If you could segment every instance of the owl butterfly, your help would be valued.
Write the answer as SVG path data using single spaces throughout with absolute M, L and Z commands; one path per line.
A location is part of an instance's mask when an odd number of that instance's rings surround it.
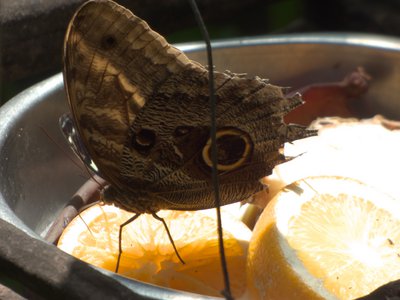
M 186 210 L 195 210 L 215 207 L 211 178 L 212 166 L 210 154 L 210 119 L 208 77 L 207 69 L 167 43 L 163 37 L 150 29 L 147 23 L 112 1 L 88 1 L 75 14 L 68 27 L 64 48 L 64 78 L 68 99 L 76 128 L 90 156 L 109 185 L 102 192 L 102 200 L 137 214 L 148 213 L 154 214 L 161 209 Z M 274 166 L 287 160 L 279 150 L 284 143 L 315 134 L 304 127 L 284 124 L 283 118 L 286 114 L 303 103 L 299 95 L 286 99 L 281 88 L 270 84 L 265 79 L 249 78 L 229 72 L 214 72 L 216 108 L 217 165 L 219 180 L 220 201 L 222 205 L 249 199 L 255 193 L 265 188 L 259 180 L 272 172 Z

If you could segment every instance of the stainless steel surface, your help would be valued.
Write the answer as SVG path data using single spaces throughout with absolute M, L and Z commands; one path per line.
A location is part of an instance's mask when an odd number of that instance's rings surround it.
M 72 163 L 71 158 L 79 164 L 69 149 L 58 127 L 58 117 L 68 111 L 61 73 L 34 86 L 13 98 L 0 109 L 0 217 L 14 224 L 28 233 L 40 239 L 57 214 L 69 198 L 85 180 L 87 176 L 83 170 Z M 247 73 L 270 79 L 271 83 L 297 88 L 310 83 L 338 80 L 358 66 L 363 66 L 373 78 L 372 85 L 365 98 L 366 104 L 376 113 L 383 114 L 388 117 L 400 119 L 400 102 L 397 95 L 400 91 L 400 40 L 381 36 L 348 34 L 289 35 L 224 41 L 214 43 L 214 62 L 218 70 L 228 70 L 240 73 Z M 191 58 L 204 63 L 205 58 L 203 43 L 182 45 L 179 47 L 188 52 Z M 164 298 L 163 290 L 146 285 L 140 285 Z

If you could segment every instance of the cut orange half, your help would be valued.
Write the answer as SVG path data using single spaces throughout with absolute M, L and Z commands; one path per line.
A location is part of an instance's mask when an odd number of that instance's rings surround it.
M 297 181 L 278 193 L 265 209 L 255 227 L 248 251 L 248 284 L 247 299 L 353 299 L 367 294 L 385 283 L 400 278 L 400 201 L 389 196 L 353 179 L 338 177 L 322 177 L 309 178 Z
M 122 245 L 123 251 L 119 268 L 119 274 L 139 280 L 166 287 L 183 290 L 205 295 L 220 296 L 223 288 L 223 281 L 220 264 L 218 248 L 216 214 L 214 209 L 204 211 L 161 211 L 157 214 L 165 220 L 180 255 L 186 264 L 180 262 L 169 240 L 163 224 L 148 214 L 144 214 L 124 228 L 122 236 Z M 119 226 L 134 215 L 111 205 L 95 205 L 84 211 L 70 223 L 63 233 L 58 243 L 58 247 L 68 253 L 91 264 L 115 272 L 118 253 Z M 223 219 L 225 247 L 233 294 L 237 297 L 245 291 L 245 272 L 247 249 L 251 233 L 249 229 L 240 221 L 228 213 L 223 213 Z

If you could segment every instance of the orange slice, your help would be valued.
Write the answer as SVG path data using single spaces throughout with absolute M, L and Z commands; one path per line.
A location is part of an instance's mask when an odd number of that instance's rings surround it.
M 294 159 L 275 167 L 272 175 L 265 177 L 263 181 L 269 188 L 268 193 L 263 193 L 258 201 L 265 205 L 283 187 L 305 177 L 330 175 L 354 178 L 378 188 L 395 197 L 400 199 L 400 187 L 397 176 L 392 175 L 397 173 L 400 167 L 400 130 L 396 129 L 391 130 L 384 126 L 385 119 L 379 116 L 369 119 L 358 120 L 354 119 L 344 119 L 335 117 L 323 118 L 315 121 L 313 129 L 319 129 L 318 136 L 315 136 L 285 144 L 284 154 Z
M 255 227 L 248 251 L 248 284 L 247 299 L 353 299 L 367 294 L 378 287 L 390 281 L 400 278 L 400 201 L 390 197 L 356 180 L 340 177 L 325 177 L 321 176 L 299 180 L 278 193 L 265 209 Z
M 122 245 L 123 251 L 119 270 L 119 274 L 139 280 L 166 287 L 183 290 L 206 295 L 219 296 L 223 286 L 219 255 L 217 236 L 216 214 L 214 210 L 204 211 L 161 211 L 157 214 L 165 220 L 181 257 L 186 261 L 184 265 L 179 261 L 168 238 L 166 231 L 162 223 L 150 215 L 144 214 L 124 228 L 122 236 Z M 119 226 L 134 214 L 109 205 L 96 205 L 87 209 L 72 221 L 64 231 L 58 243 L 58 247 L 68 253 L 91 264 L 111 271 L 115 271 L 118 252 Z M 251 233 L 249 229 L 240 221 L 227 213 L 223 213 L 223 219 L 225 247 L 233 294 L 237 297 L 245 291 L 245 272 L 247 249 Z

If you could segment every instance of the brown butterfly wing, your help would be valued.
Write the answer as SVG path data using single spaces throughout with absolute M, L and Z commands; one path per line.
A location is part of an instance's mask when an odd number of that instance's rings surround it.
M 162 198 L 168 208 L 179 209 L 202 209 L 214 206 L 210 164 L 204 151 L 208 146 L 210 126 L 210 116 L 208 90 L 208 74 L 191 70 L 172 75 L 154 94 L 151 101 L 146 104 L 146 109 L 140 112 L 132 127 L 133 137 L 144 128 L 156 136 L 156 142 L 144 156 L 137 155 L 136 147 L 126 147 L 124 164 L 133 183 L 137 178 L 149 180 L 142 183 L 158 198 Z M 291 99 L 284 98 L 281 88 L 269 84 L 257 78 L 244 78 L 228 73 L 215 73 L 216 89 L 218 134 L 219 157 L 221 164 L 219 169 L 221 202 L 226 204 L 243 200 L 264 188 L 259 179 L 270 174 L 275 165 L 285 161 L 285 157 L 280 152 L 283 143 L 313 134 L 301 127 L 284 124 L 282 118 L 289 111 L 303 102 L 298 96 Z
M 122 151 L 127 140 L 130 126 L 155 89 L 173 73 L 183 69 L 200 67 L 191 62 L 187 57 L 166 42 L 164 38 L 149 29 L 147 24 L 122 7 L 111 1 L 91 1 L 86 3 L 77 11 L 70 23 L 66 34 L 64 46 L 64 80 L 71 109 L 79 132 L 93 159 L 108 181 L 115 186 L 124 188 L 125 182 L 120 176 Z
M 78 130 L 93 160 L 111 186 L 105 193 L 105 198 L 135 212 L 152 212 L 163 208 L 176 209 L 200 209 L 214 206 L 210 181 L 209 140 L 210 118 L 208 95 L 208 74 L 205 68 L 190 60 L 181 52 L 167 43 L 164 38 L 150 29 L 146 23 L 127 10 L 111 1 L 92 1 L 83 5 L 70 23 L 65 40 L 65 62 L 64 77 L 70 105 Z M 285 141 L 304 137 L 311 134 L 299 127 L 287 127 L 282 120 L 283 115 L 301 103 L 300 98 L 285 99 L 280 88 L 268 84 L 259 78 L 247 79 L 228 73 L 215 73 L 218 116 L 220 189 L 223 204 L 243 200 L 262 188 L 259 179 L 270 173 L 273 167 L 285 159 L 278 150 Z

